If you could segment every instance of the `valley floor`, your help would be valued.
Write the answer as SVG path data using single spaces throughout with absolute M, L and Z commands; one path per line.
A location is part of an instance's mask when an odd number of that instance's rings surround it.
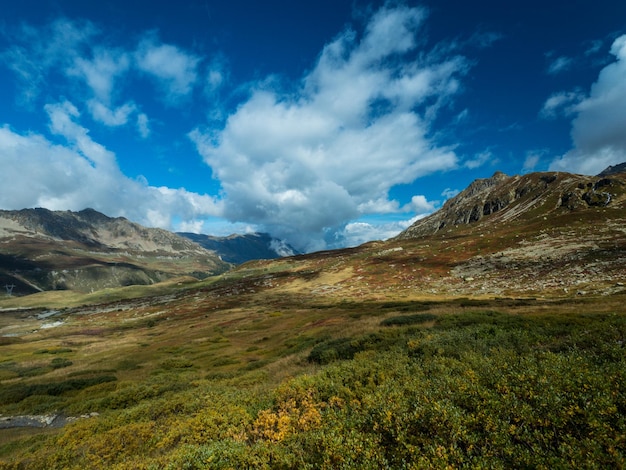
M 622 290 L 558 298 L 512 297 L 450 297 L 394 298 L 374 293 L 361 299 L 321 286 L 341 285 L 342 276 L 364 275 L 339 269 L 322 276 L 300 272 L 297 279 L 272 275 L 259 266 L 256 276 L 213 280 L 148 297 L 68 308 L 7 310 L 0 311 L 0 421 L 11 417 L 60 416 L 68 419 L 64 426 L 0 427 L 0 468 L 98 468 L 167 469 L 190 468 L 483 468 L 624 468 L 626 464 L 626 296 Z M 308 283 L 311 293 L 303 296 L 300 283 Z

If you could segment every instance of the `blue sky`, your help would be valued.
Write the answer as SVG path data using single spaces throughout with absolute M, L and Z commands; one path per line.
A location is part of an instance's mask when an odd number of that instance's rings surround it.
M 621 0 L 571 1 L 341 1 L 146 1 L 25 0 L 5 3 L 0 21 L 0 208 L 46 207 L 55 210 L 79 210 L 89 207 L 150 226 L 218 235 L 265 230 L 306 251 L 347 246 L 389 237 L 436 209 L 476 178 L 489 177 L 497 170 L 512 174 L 551 170 L 596 174 L 607 166 L 626 161 L 626 3 Z

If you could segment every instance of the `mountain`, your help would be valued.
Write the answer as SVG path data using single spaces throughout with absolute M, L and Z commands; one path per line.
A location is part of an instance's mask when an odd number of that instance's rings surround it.
M 16 211 L 0 211 L 0 284 L 14 287 L 13 294 L 22 294 L 45 290 L 72 289 L 86 292 L 107 287 L 137 284 L 149 284 L 177 276 L 189 275 L 197 277 L 204 277 L 226 271 L 231 267 L 214 253 L 185 238 L 162 229 L 146 228 L 121 217 L 111 218 L 92 209 L 87 209 L 79 212 L 63 211 L 53 211 L 39 208 Z
M 416 222 L 397 237 L 398 240 L 430 235 L 462 225 L 474 224 L 486 218 L 486 224 L 508 224 L 512 226 L 516 224 L 527 224 L 532 220 L 548 217 L 566 216 L 571 213 L 607 207 L 616 208 L 623 208 L 626 189 L 626 175 L 615 173 L 605 173 L 613 176 L 587 176 L 558 172 L 533 173 L 521 176 L 509 176 L 497 171 L 491 178 L 475 180 L 470 186 L 453 198 L 449 199 L 440 210 L 429 216 Z
M 216 252 L 224 261 L 235 264 L 241 264 L 250 260 L 263 259 L 272 259 L 299 254 L 296 250 L 284 241 L 277 239 L 266 233 L 256 233 L 239 235 L 235 234 L 227 237 L 217 237 L 208 235 L 182 232 L 178 234 L 195 242 L 207 249 Z
M 440 210 L 414 224 L 396 237 L 384 242 L 371 242 L 354 248 L 313 253 L 280 260 L 250 262 L 227 274 L 241 280 L 235 292 L 266 292 L 267 296 L 297 295 L 301 298 L 313 298 L 325 303 L 372 300 L 390 302 L 429 298 L 489 297 L 556 297 L 573 295 L 611 295 L 626 290 L 626 174 L 622 173 L 605 177 L 579 175 L 562 172 L 540 172 L 517 176 L 496 172 L 492 177 L 476 180 L 455 197 L 447 201 Z
M 626 162 L 615 165 L 607 167 L 606 169 L 601 172 L 598 176 L 609 176 L 614 174 L 625 173 L 626 173 Z

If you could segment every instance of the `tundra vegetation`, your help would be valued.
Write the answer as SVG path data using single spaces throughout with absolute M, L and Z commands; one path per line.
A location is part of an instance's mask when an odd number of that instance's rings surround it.
M 409 233 L 388 242 L 271 261 L 249 262 L 222 275 L 197 281 L 187 277 L 149 286 L 109 289 L 91 294 L 48 292 L 0 300 L 0 469 L 214 469 L 265 468 L 269 469 L 592 468 L 626 468 L 626 241 L 624 237 L 626 182 L 560 174 L 481 180 Z M 586 202 L 585 193 L 612 190 L 610 202 L 600 207 Z M 41 427 L 14 425 L 41 422 Z
M 84 469 L 93 468 L 177 469 L 184 468 L 447 468 L 451 467 L 622 468 L 626 465 L 626 319 L 623 295 L 547 300 L 510 298 L 324 302 L 283 292 L 279 295 L 227 295 L 244 286 L 212 281 L 186 288 L 179 297 L 168 295 L 129 305 L 126 301 L 61 311 L 53 317 L 59 326 L 36 329 L 32 310 L 3 312 L 3 326 L 11 322 L 20 336 L 2 337 L 0 412 L 4 417 L 62 414 L 69 422 L 62 427 L 0 429 L 0 468 Z

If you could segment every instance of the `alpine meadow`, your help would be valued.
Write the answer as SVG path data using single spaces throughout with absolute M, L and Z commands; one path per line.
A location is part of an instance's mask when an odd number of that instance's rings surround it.
M 91 293 L 52 290 L 0 300 L 2 344 L 0 429 L 2 468 L 140 468 L 144 469 L 213 468 L 622 468 L 625 464 L 626 402 L 626 312 L 625 173 L 591 177 L 561 173 L 534 173 L 519 178 L 499 174 L 475 182 L 430 217 L 421 220 L 394 239 L 351 248 L 269 260 L 250 261 L 202 281 L 182 276 L 151 285 L 109 288 Z
M 0 3 L 0 470 L 275 470 L 626 469 L 626 0 L 315 0 L 105 0 L 21 0 Z

